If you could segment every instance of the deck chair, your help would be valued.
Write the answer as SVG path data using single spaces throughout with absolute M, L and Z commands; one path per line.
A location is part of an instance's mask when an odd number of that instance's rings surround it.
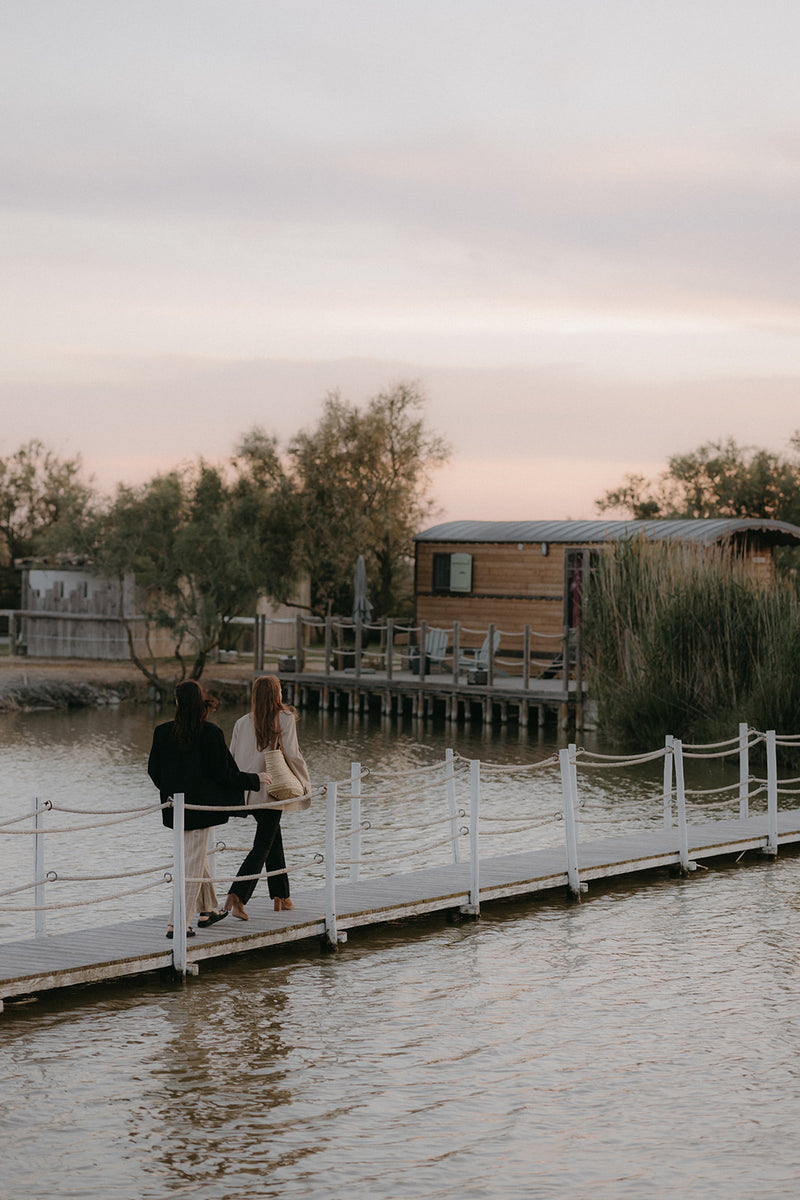
M 460 660 L 461 667 L 475 669 L 488 669 L 489 663 L 489 648 L 490 636 L 488 632 L 479 650 L 465 653 Z M 496 653 L 501 640 L 501 631 L 495 630 L 493 638 L 493 644 L 492 653 Z
M 428 660 L 429 670 L 440 669 L 443 665 L 447 649 L 448 635 L 447 629 L 433 628 L 427 629 L 425 641 L 425 654 Z

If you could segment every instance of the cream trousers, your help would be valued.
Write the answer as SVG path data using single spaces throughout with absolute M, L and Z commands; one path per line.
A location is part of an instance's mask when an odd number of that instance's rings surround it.
M 218 901 L 211 878 L 207 849 L 209 833 L 208 827 L 200 829 L 184 831 L 185 885 L 185 896 L 187 924 L 191 924 L 196 912 L 210 912 L 218 907 Z M 174 903 L 170 921 L 174 912 Z

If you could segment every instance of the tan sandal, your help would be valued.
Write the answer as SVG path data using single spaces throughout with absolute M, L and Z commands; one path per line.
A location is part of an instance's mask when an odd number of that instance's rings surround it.
M 274 897 L 274 911 L 289 911 L 295 909 L 292 900 L 288 897 L 284 898 L 278 897 Z
M 225 908 L 232 913 L 234 917 L 244 921 L 249 919 L 248 915 L 242 903 L 236 894 L 229 893 L 225 902 Z

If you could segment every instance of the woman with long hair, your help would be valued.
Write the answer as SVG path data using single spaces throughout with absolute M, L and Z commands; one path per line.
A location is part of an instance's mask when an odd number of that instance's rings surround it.
M 297 711 L 283 702 L 280 681 L 276 676 L 260 676 L 254 680 L 251 697 L 251 711 L 236 722 L 229 749 L 241 770 L 254 772 L 264 768 L 264 751 L 281 747 L 287 764 L 302 786 L 305 794 L 310 791 L 310 778 L 307 766 L 299 747 L 296 729 Z M 241 865 L 225 901 L 225 907 L 241 920 L 248 920 L 248 915 L 244 907 L 252 895 L 261 871 L 266 866 L 269 891 L 276 911 L 293 909 L 280 829 L 281 809 L 257 808 L 253 812 L 257 827 L 252 848 Z M 254 795 L 247 797 L 247 804 L 269 804 L 266 784 Z M 284 803 L 281 808 L 307 808 L 311 802 L 307 797 Z M 250 879 L 238 878 L 242 876 L 255 876 Z
M 177 685 L 175 692 L 176 707 L 173 720 L 155 727 L 148 765 L 148 774 L 160 792 L 162 803 L 183 792 L 185 804 L 213 807 L 243 805 L 243 793 L 271 780 L 265 771 L 240 772 L 226 745 L 223 731 L 207 719 L 217 705 L 196 680 L 186 680 Z M 208 828 L 228 821 L 228 812 L 188 808 L 184 816 L 187 935 L 195 936 L 190 921 L 199 907 L 198 928 L 207 928 L 227 916 L 227 910 L 219 906 L 210 873 L 207 851 Z M 173 806 L 162 808 L 163 824 L 173 828 Z M 173 925 L 169 924 L 166 937 L 173 937 Z

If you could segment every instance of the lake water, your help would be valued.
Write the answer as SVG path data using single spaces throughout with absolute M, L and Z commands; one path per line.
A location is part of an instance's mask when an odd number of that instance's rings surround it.
M 31 1195 L 99 1200 L 192 1196 L 193 1200 L 287 1197 L 371 1200 L 644 1197 L 796 1197 L 800 1172 L 800 1005 L 798 1001 L 800 858 L 783 853 L 776 863 L 747 855 L 748 865 L 597 886 L 577 905 L 559 897 L 487 905 L 479 922 L 451 923 L 443 917 L 355 933 L 337 955 L 322 956 L 315 944 L 206 964 L 185 989 L 171 989 L 151 979 L 50 997 L 0 1013 L 2 1200 Z M 125 709 L 0 716 L 0 757 L 4 780 L 0 820 L 25 810 L 35 794 L 89 810 L 142 807 L 155 797 L 144 772 L 154 714 Z M 546 758 L 555 747 L 539 735 L 309 717 L 303 717 L 299 735 L 315 779 L 345 778 L 352 759 L 401 771 L 440 760 L 446 747 L 502 765 Z M 88 872 L 103 856 L 111 868 L 169 860 L 168 836 L 157 814 L 65 843 L 58 869 Z M 582 792 L 590 801 L 582 837 L 608 832 L 607 816 L 629 829 L 660 820 L 653 767 L 603 773 Z M 485 769 L 487 804 L 546 818 L 560 806 L 557 772 L 496 774 Z M 372 802 L 392 843 L 407 848 L 409 810 L 433 817 L 435 805 L 412 784 Z M 154 889 L 78 914 L 48 914 L 48 928 L 166 910 L 169 895 Z M 285 818 L 294 886 L 313 881 L 313 866 L 296 865 L 321 832 L 322 812 Z M 26 873 L 29 838 L 0 838 L 3 887 Z M 0 939 L 30 936 L 33 918 L 0 913 Z M 556 823 L 537 825 L 537 845 L 564 835 Z M 228 732 L 236 713 L 219 717 Z

